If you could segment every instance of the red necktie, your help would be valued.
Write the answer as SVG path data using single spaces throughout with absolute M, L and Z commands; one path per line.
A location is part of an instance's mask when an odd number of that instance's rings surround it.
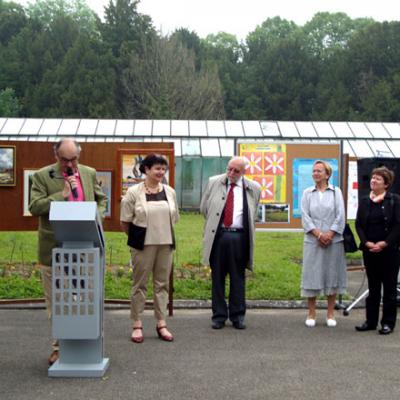
M 235 182 L 230 184 L 231 187 L 228 194 L 226 204 L 225 203 L 224 216 L 223 223 L 225 227 L 229 227 L 232 225 L 233 219 L 234 199 L 234 187 L 236 186 Z

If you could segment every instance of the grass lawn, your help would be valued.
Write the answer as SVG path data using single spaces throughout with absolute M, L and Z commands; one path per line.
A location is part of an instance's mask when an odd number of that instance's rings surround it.
M 303 233 L 293 233 L 257 232 L 256 239 L 254 271 L 247 274 L 247 283 L 246 298 L 251 299 L 298 299 L 301 270 L 302 249 Z M 40 278 L 40 271 L 36 265 L 37 259 L 37 232 L 0 232 L 0 299 L 33 298 L 43 296 Z M 175 255 L 174 286 L 175 290 L 174 299 L 209 299 L 211 290 L 210 269 L 201 265 L 203 219 L 201 215 L 190 213 L 183 213 L 181 219 L 176 228 L 176 237 L 177 247 Z M 106 262 L 107 266 L 105 282 L 106 292 L 106 298 L 128 299 L 130 294 L 132 270 L 129 263 L 130 257 L 129 249 L 126 245 L 126 236 L 118 232 L 106 232 Z M 349 259 L 358 259 L 362 256 L 358 252 L 350 255 Z M 152 296 L 151 289 L 147 295 Z M 354 227 L 351 223 L 354 232 Z

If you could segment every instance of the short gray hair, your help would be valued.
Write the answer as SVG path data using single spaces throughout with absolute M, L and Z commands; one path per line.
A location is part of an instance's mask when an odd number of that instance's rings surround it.
M 79 155 L 80 155 L 81 149 L 81 147 L 79 143 L 74 139 L 67 138 L 63 138 L 54 144 L 53 148 L 56 155 L 58 154 L 58 151 L 62 144 L 67 141 L 70 141 L 74 143 L 76 147 L 78 154 Z
M 244 170 L 245 169 L 248 167 L 249 163 L 247 159 L 245 157 L 241 156 L 233 156 L 229 161 L 228 163 L 232 161 L 238 160 L 242 162 Z

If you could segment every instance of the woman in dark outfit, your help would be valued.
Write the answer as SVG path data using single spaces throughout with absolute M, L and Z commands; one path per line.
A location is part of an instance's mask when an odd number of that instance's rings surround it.
M 372 171 L 370 183 L 371 192 L 369 196 L 362 199 L 358 208 L 356 220 L 356 229 L 360 239 L 360 248 L 363 252 L 363 257 L 367 275 L 369 294 L 366 300 L 366 321 L 362 324 L 355 327 L 357 331 L 375 330 L 378 324 L 381 295 L 381 290 L 383 285 L 383 307 L 380 334 L 390 334 L 394 329 L 396 321 L 397 307 L 396 301 L 397 293 L 397 281 L 399 269 L 400 218 L 400 199 L 399 195 L 387 192 L 394 179 L 394 173 L 385 167 L 379 167 Z

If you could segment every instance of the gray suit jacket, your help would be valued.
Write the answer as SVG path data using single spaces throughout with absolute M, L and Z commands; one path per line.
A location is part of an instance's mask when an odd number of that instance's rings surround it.
M 206 219 L 204 228 L 203 249 L 203 264 L 209 265 L 210 261 L 210 255 L 215 237 L 226 201 L 227 187 L 227 179 L 226 174 L 222 174 L 210 178 L 203 194 L 200 206 L 200 210 Z M 245 268 L 252 269 L 253 263 L 253 254 L 255 234 L 255 222 L 257 214 L 257 208 L 260 197 L 260 187 L 258 183 L 244 178 L 243 181 L 247 200 L 248 208 L 249 236 L 249 260 Z

